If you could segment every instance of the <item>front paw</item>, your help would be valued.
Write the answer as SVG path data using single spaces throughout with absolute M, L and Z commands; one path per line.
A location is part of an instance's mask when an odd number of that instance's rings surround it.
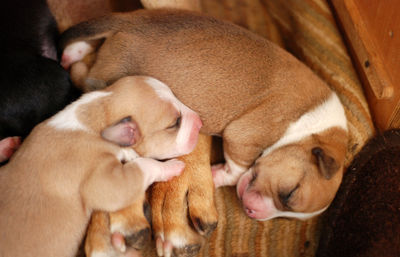
M 218 215 L 214 203 L 214 187 L 210 167 L 209 153 L 211 141 L 209 137 L 201 136 L 197 146 L 193 153 L 182 158 L 186 165 L 184 172 L 179 176 L 167 182 L 153 184 L 150 200 L 152 211 L 152 220 L 153 230 L 156 240 L 157 255 L 162 256 L 195 256 L 200 250 L 205 240 L 216 228 Z
M 248 168 L 249 167 L 242 166 L 237 164 L 226 155 L 225 156 L 226 160 L 228 161 L 224 164 L 219 164 L 213 165 L 211 169 L 213 178 L 214 184 L 216 188 L 223 186 L 231 186 L 236 185 L 240 177 Z
M 136 203 L 122 210 L 113 213 L 97 212 L 93 213 L 91 221 L 88 230 L 85 242 L 85 252 L 87 257 L 108 257 L 131 256 L 138 256 L 139 253 L 132 249 L 140 249 L 148 244 L 150 240 L 150 226 L 144 214 L 143 207 L 143 199 L 139 199 Z
M 102 212 L 95 212 L 92 214 L 92 218 L 88 228 L 87 235 L 85 241 L 85 245 L 84 249 L 87 257 L 114 257 L 121 256 L 126 250 L 125 244 L 122 238 L 117 236 L 113 237 L 109 229 L 109 217 L 108 213 Z
M 146 246 L 151 239 L 151 232 L 150 225 L 148 221 L 151 217 L 150 216 L 150 210 L 148 205 L 146 202 L 143 206 L 142 201 L 139 201 L 134 204 L 124 209 L 117 212 L 110 213 L 110 231 L 114 234 L 118 234 L 123 236 L 126 246 L 135 248 L 136 249 L 141 249 Z M 148 215 L 144 215 L 145 212 Z

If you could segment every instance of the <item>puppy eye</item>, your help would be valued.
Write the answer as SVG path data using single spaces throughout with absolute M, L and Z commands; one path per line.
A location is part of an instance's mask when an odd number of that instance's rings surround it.
M 299 184 L 288 193 L 283 192 L 279 193 L 279 197 L 280 201 L 284 207 L 290 209 L 289 203 L 291 199 L 299 187 L 300 186 Z
M 257 178 L 257 174 L 254 170 L 253 168 L 253 171 L 251 173 L 251 178 L 249 182 L 249 185 L 252 185 Z
M 178 128 L 179 128 L 181 124 L 181 121 L 182 117 L 180 113 L 179 115 L 176 119 L 174 123 L 168 127 L 167 128 L 167 129 Z
M 119 123 L 123 123 L 132 121 L 132 118 L 129 116 L 126 117 L 122 119 L 121 119 Z

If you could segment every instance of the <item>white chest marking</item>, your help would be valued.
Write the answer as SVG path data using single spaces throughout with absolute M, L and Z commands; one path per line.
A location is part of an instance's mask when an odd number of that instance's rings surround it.
M 85 94 L 80 98 L 76 101 L 72 103 L 65 108 L 54 116 L 48 121 L 48 125 L 60 130 L 80 130 L 89 131 L 89 129 L 80 122 L 77 116 L 76 112 L 78 108 L 82 105 L 89 103 L 97 99 L 113 94 L 110 92 L 103 92 L 98 91 Z
M 335 93 L 331 93 L 333 94 L 322 104 L 309 112 L 306 113 L 300 117 L 300 119 L 290 125 L 281 139 L 274 144 L 268 148 L 264 150 L 262 156 L 266 156 L 274 150 L 285 145 L 299 141 L 304 138 L 313 134 L 319 133 L 333 127 L 338 127 L 343 129 L 347 132 L 347 121 L 343 107 L 338 97 Z

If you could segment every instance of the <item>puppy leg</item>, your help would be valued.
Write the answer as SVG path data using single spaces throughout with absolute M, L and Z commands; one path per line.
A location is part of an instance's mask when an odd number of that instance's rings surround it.
M 85 242 L 85 252 L 87 257 L 93 257 L 101 255 L 106 256 L 113 256 L 117 254 L 116 249 L 112 246 L 111 237 L 111 233 L 109 229 L 109 215 L 105 212 L 97 211 L 92 214 L 91 221 L 89 225 Z
M 109 254 L 115 253 L 115 249 L 110 246 L 113 241 L 121 253 L 125 251 L 125 243 L 123 239 L 130 231 L 121 231 L 123 227 L 129 227 L 135 224 L 135 220 L 139 219 L 138 224 L 146 224 L 143 226 L 148 227 L 148 224 L 143 215 L 136 216 L 132 215 L 128 216 L 126 213 L 137 213 L 138 206 L 141 206 L 144 198 L 144 190 L 155 181 L 165 181 L 173 176 L 178 175 L 182 170 L 184 166 L 182 162 L 176 160 L 172 160 L 165 162 L 159 162 L 155 160 L 146 158 L 137 158 L 133 161 L 122 165 L 115 157 L 110 157 L 104 160 L 83 185 L 82 194 L 85 203 L 89 208 L 97 210 L 115 211 L 125 207 L 131 202 L 132 206 L 111 215 L 111 223 L 108 214 L 101 212 L 95 212 L 88 230 L 88 235 L 85 247 L 88 255 L 95 256 L 102 253 Z M 119 234 L 120 239 L 115 234 Z M 138 229 L 139 232 L 144 229 Z M 111 235 L 115 230 L 114 235 Z M 99 192 L 99 185 L 101 188 Z
M 99 162 L 93 173 L 88 176 L 87 180 L 83 182 L 81 192 L 83 203 L 90 210 L 116 211 L 126 207 L 133 203 L 144 194 L 148 186 L 157 181 L 165 181 L 180 174 L 184 168 L 184 164 L 180 161 L 176 160 L 171 160 L 164 162 L 160 162 L 153 159 L 137 157 L 134 161 L 123 164 L 113 155 L 109 155 L 108 158 L 104 157 L 102 162 Z
M 174 8 L 186 10 L 200 11 L 201 9 L 201 5 L 199 0 L 141 0 L 141 2 L 146 9 L 165 8 Z
M 96 56 L 94 53 L 88 55 L 83 58 L 83 60 L 73 63 L 70 68 L 70 74 L 71 80 L 77 88 L 79 88 L 81 91 L 86 92 L 88 90 L 85 85 L 85 81 L 88 75 L 89 69 L 93 66 Z
M 290 122 L 281 117 L 288 117 L 290 114 L 282 113 L 281 108 L 275 108 L 272 103 L 267 101 L 250 112 L 231 122 L 225 129 L 223 133 L 223 141 L 224 155 L 226 160 L 226 164 L 217 164 L 212 167 L 214 182 L 216 187 L 227 185 L 235 185 L 242 174 L 250 167 L 266 148 L 274 143 L 281 137 L 283 132 L 278 128 Z
M 130 206 L 126 208 L 116 212 L 110 213 L 110 229 L 112 234 L 117 233 L 123 236 L 125 242 L 127 246 L 132 247 L 136 249 L 140 249 L 144 247 L 150 240 L 150 225 L 144 214 L 144 198 L 140 199 Z
M 143 199 L 138 199 L 134 204 L 120 211 L 111 213 L 99 212 L 94 212 L 88 230 L 85 242 L 85 252 L 87 257 L 104 256 L 118 256 L 121 254 L 126 252 L 127 246 L 131 246 L 136 249 L 143 247 L 146 243 L 150 241 L 150 226 L 143 214 Z
M 203 236 L 208 236 L 215 229 L 217 222 L 217 213 L 214 202 L 214 188 L 210 168 L 210 152 L 211 138 L 200 134 L 197 147 L 192 154 L 182 157 L 187 167 L 184 173 L 179 177 L 167 183 L 161 183 L 155 184 L 151 191 L 150 199 L 152 208 L 153 229 L 156 236 L 157 250 L 160 255 L 170 256 L 173 250 L 176 256 L 195 256 L 199 251 L 204 240 Z M 128 246 L 138 247 L 143 240 L 148 237 L 146 233 L 148 224 L 143 215 L 141 201 L 137 201 L 135 206 L 131 206 L 123 210 L 110 214 L 110 221 L 99 220 L 93 219 L 88 232 L 88 238 L 86 242 L 87 256 L 94 256 L 93 253 L 103 253 L 110 257 L 117 252 L 121 252 L 125 248 L 119 243 L 115 243 L 121 251 L 117 251 L 111 245 L 112 233 L 126 236 L 125 240 Z
M 93 213 L 88 229 L 87 234 L 85 241 L 85 253 L 87 257 L 97 257 L 101 256 L 114 257 L 127 257 L 140 256 L 139 252 L 132 249 L 126 249 L 122 236 L 118 237 L 118 235 L 112 236 L 109 228 L 110 224 L 109 214 L 105 212 L 98 211 Z
M 16 150 L 17 150 L 21 143 L 21 139 L 18 137 L 8 137 L 1 140 L 0 141 L 0 163 L 8 160 Z
M 201 134 L 196 149 L 190 154 L 182 157 L 181 160 L 185 161 L 186 167 L 182 175 L 166 183 L 160 183 L 154 184 L 151 190 L 150 202 L 152 207 L 152 218 L 153 230 L 155 235 L 157 251 L 159 256 L 171 256 L 172 251 L 177 256 L 195 256 L 199 251 L 204 241 L 204 236 L 209 236 L 216 227 L 217 221 L 217 213 L 214 202 L 214 188 L 210 168 L 210 152 L 211 138 Z M 194 224 L 193 228 L 190 224 Z
M 225 157 L 226 163 L 224 164 L 219 164 L 213 165 L 211 169 L 215 187 L 217 188 L 221 186 L 227 186 L 236 185 L 237 182 L 242 174 L 246 171 L 248 167 L 237 164 L 236 162 L 231 159 L 227 153 L 225 153 Z
M 122 32 L 119 32 L 114 35 L 106 40 L 98 51 L 96 55 L 96 60 L 90 70 L 84 82 L 85 86 L 85 91 L 89 91 L 101 89 L 112 83 L 118 79 L 125 76 L 129 75 L 127 71 L 131 71 L 130 65 L 132 65 L 132 60 L 129 59 L 131 56 L 126 54 L 124 49 L 128 49 L 132 47 L 128 45 L 131 39 L 130 39 L 127 34 Z M 115 62 L 116 59 L 119 62 Z

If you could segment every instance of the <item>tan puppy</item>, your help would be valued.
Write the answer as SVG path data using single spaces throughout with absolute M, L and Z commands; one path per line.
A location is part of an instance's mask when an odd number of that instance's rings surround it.
M 149 200 L 151 206 L 152 228 L 156 232 L 157 250 L 166 256 L 171 255 L 173 250 L 176 256 L 193 256 L 199 251 L 205 237 L 209 235 L 216 228 L 218 215 L 213 200 L 214 189 L 210 165 L 211 137 L 199 133 L 198 142 L 193 152 L 178 159 L 185 163 L 185 170 L 180 176 L 166 182 L 152 184 Z M 137 201 L 132 205 L 120 211 L 110 213 L 98 212 L 93 213 L 92 218 L 87 234 L 85 244 L 85 252 L 87 257 L 112 256 L 119 256 L 128 252 L 128 246 L 138 249 L 153 249 L 149 247 L 150 239 L 150 226 L 143 214 L 143 201 Z M 160 238 L 166 238 L 165 243 Z M 193 228 L 187 224 L 194 224 Z M 170 239 L 175 239 L 171 244 Z M 147 256 L 145 251 L 142 256 Z M 178 239 L 181 244 L 177 245 Z
M 188 153 L 194 148 L 201 123 L 197 115 L 177 100 L 166 86 L 157 80 L 147 77 L 127 77 L 118 81 L 103 91 L 88 93 L 59 113 L 36 127 L 13 156 L 8 164 L 0 168 L 0 256 L 74 256 L 81 241 L 93 210 L 114 211 L 126 207 L 143 196 L 147 187 L 155 181 L 164 181 L 180 174 L 184 166 L 181 161 L 173 160 L 162 162 L 140 156 L 159 158 L 169 158 Z M 145 103 L 152 103 L 152 108 L 148 108 Z M 59 239 L 53 237 L 60 234 Z
M 83 71 L 78 79 L 86 90 L 104 87 L 122 76 L 133 74 L 145 74 L 153 76 L 166 83 L 180 100 L 198 113 L 204 124 L 201 132 L 223 136 L 226 164 L 213 167 L 215 186 L 234 185 L 239 181 L 238 194 L 248 215 L 253 218 L 263 220 L 281 216 L 303 218 L 309 218 L 322 212 L 329 206 L 341 182 L 347 141 L 347 123 L 343 108 L 337 96 L 311 70 L 282 49 L 262 38 L 232 24 L 198 14 L 181 11 L 164 10 L 152 11 L 142 10 L 125 14 L 117 14 L 79 24 L 65 32 L 62 39 L 64 49 L 63 64 L 66 68 L 95 50 L 92 46 L 99 40 L 105 40 L 98 50 L 94 64 Z M 174 245 L 181 244 L 182 238 L 171 239 Z M 82 62 L 75 64 L 84 66 Z

